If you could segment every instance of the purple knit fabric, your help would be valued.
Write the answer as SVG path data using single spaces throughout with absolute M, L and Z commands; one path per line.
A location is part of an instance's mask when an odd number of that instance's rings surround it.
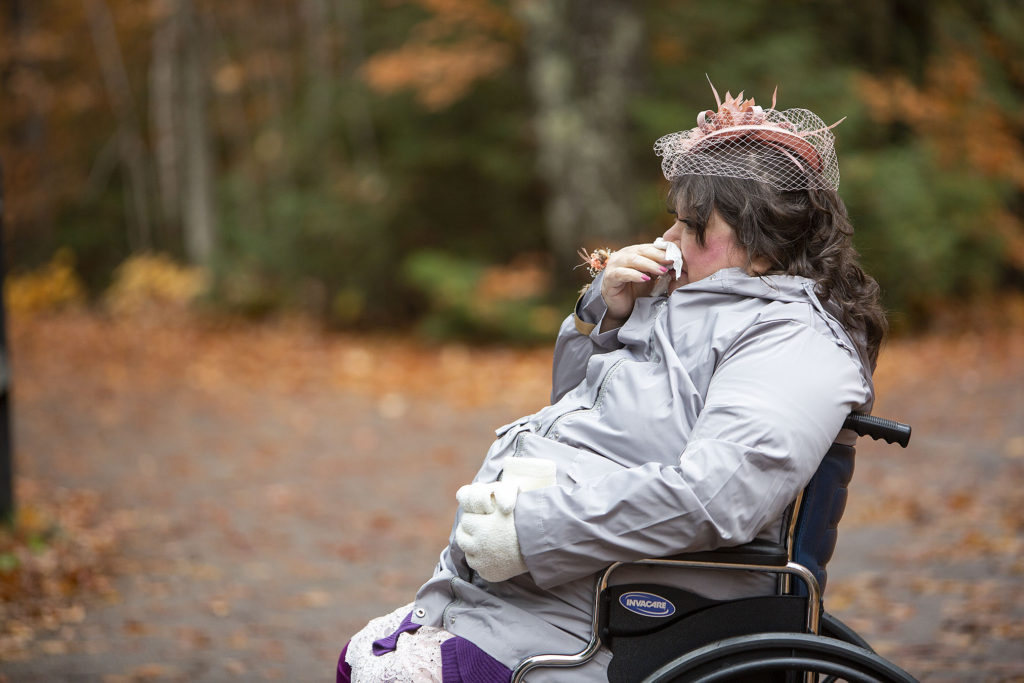
M 410 632 L 414 632 L 419 629 L 421 625 L 411 622 L 412 613 L 408 613 L 397 629 L 390 635 L 372 642 L 372 652 L 374 656 L 380 656 L 384 654 L 392 652 L 396 649 L 399 636 L 404 633 Z
M 443 683 L 508 683 L 511 679 L 511 671 L 468 640 L 455 636 L 441 644 L 442 676 Z M 372 651 L 375 657 L 392 652 L 396 649 L 399 636 L 404 633 L 416 632 L 421 626 L 412 622 L 410 612 L 393 633 L 372 643 Z M 349 644 L 347 643 L 341 653 L 338 663 L 336 683 L 351 683 L 352 668 L 344 661 Z
M 337 670 L 336 683 L 351 683 L 351 678 L 352 670 L 350 665 L 345 660 L 346 655 L 349 643 L 346 643 L 339 657 Z
M 457 636 L 444 642 L 441 646 L 443 683 L 508 683 L 511 679 L 511 670 L 506 667 L 469 641 Z

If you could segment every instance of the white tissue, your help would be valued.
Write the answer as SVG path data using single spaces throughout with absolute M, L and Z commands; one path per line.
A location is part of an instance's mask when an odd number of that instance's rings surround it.
M 672 268 L 675 272 L 675 277 L 672 277 L 671 271 L 658 278 L 651 293 L 652 296 L 661 296 L 667 293 L 670 284 L 681 276 L 682 272 L 682 255 L 677 243 L 667 241 L 659 237 L 653 242 L 654 246 L 665 250 L 667 258 L 672 261 Z
M 654 246 L 665 250 L 667 258 L 672 261 L 672 267 L 676 273 L 675 278 L 678 279 L 682 273 L 682 255 L 678 245 L 674 242 L 667 241 L 660 237 L 653 242 Z

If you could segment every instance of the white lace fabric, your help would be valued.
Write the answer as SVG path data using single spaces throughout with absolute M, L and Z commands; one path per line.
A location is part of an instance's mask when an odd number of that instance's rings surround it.
M 437 627 L 422 626 L 416 631 L 401 634 L 398 638 L 396 650 L 376 657 L 372 651 L 372 643 L 395 632 L 414 606 L 410 604 L 399 608 L 389 614 L 372 620 L 350 640 L 345 660 L 352 668 L 352 683 L 442 683 L 441 644 L 454 636 L 450 633 Z

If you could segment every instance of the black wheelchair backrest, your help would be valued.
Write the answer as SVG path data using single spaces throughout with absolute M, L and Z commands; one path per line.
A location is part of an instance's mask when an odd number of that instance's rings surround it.
M 826 567 L 834 552 L 837 542 L 837 529 L 845 509 L 848 496 L 848 486 L 853 476 L 855 451 L 853 447 L 835 443 L 830 447 L 817 471 L 804 491 L 793 512 L 795 524 L 791 550 L 793 560 L 811 570 L 817 579 L 820 589 L 824 591 L 827 578 Z M 909 425 L 884 418 L 853 413 L 846 418 L 843 428 L 852 430 L 860 436 L 868 436 L 907 447 L 912 432 Z M 795 588 L 798 595 L 806 595 L 806 588 L 801 583 Z
M 855 451 L 853 447 L 834 443 L 824 457 L 820 466 L 803 492 L 798 508 L 793 513 L 797 517 L 792 549 L 792 560 L 806 567 L 814 574 L 823 592 L 827 577 L 826 567 L 834 552 L 838 536 L 838 526 L 846 507 L 848 486 L 853 476 Z M 807 595 L 806 587 L 798 582 L 797 595 Z

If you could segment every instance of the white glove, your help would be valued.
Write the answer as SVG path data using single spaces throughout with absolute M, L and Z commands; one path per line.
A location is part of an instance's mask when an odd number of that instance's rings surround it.
M 465 553 L 467 563 L 485 580 L 492 583 L 504 581 L 528 571 L 519 547 L 513 512 L 519 489 L 515 484 L 499 481 L 490 483 L 476 483 L 461 487 L 456 496 L 464 511 L 455 532 L 455 540 Z
M 464 511 L 455 532 L 456 542 L 465 553 L 467 562 L 485 580 L 493 583 L 507 580 L 528 570 L 520 550 L 514 520 L 514 508 L 519 492 L 536 489 L 555 484 L 556 468 L 554 462 L 538 458 L 514 457 L 506 461 L 501 481 L 466 485 L 459 489 L 456 498 Z
M 489 514 L 499 511 L 509 515 L 513 510 L 520 488 L 516 483 L 502 481 L 480 482 L 462 486 L 456 493 L 456 497 L 464 513 L 481 514 Z

